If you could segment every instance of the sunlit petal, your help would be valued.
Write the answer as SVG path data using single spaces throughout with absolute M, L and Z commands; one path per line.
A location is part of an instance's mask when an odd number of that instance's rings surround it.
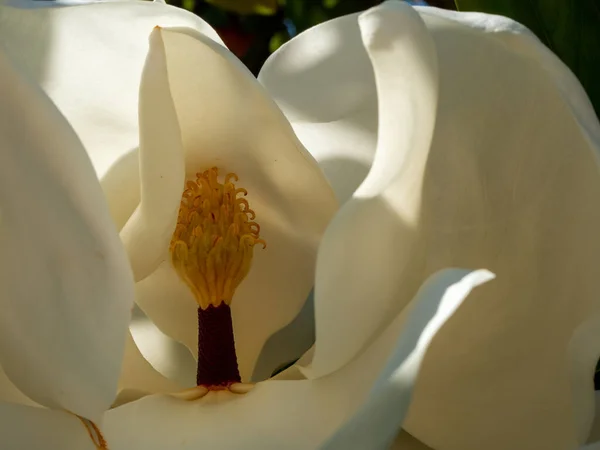
M 22 392 L 35 401 L 48 407 L 65 409 L 94 420 L 111 404 L 116 391 L 129 315 L 133 299 L 133 281 L 130 268 L 90 162 L 80 142 L 64 118 L 41 90 L 14 69 L 4 53 L 0 52 L 0 185 L 0 306 L 3 312 L 0 316 L 0 361 L 7 376 Z

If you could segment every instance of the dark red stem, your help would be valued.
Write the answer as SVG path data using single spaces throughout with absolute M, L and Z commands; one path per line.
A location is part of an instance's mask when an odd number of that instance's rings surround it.
M 218 307 L 210 306 L 206 309 L 198 308 L 198 349 L 197 384 L 210 387 L 227 386 L 235 382 L 240 382 L 241 378 L 238 369 L 230 306 L 222 302 Z

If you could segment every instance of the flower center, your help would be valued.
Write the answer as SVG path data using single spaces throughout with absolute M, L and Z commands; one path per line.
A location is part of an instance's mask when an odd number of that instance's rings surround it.
M 247 275 L 251 267 L 254 246 L 259 243 L 266 247 L 265 241 L 259 238 L 260 226 L 254 221 L 255 215 L 245 198 L 239 198 L 239 194 L 248 195 L 244 188 L 236 188 L 237 175 L 232 172 L 226 175 L 221 183 L 217 167 L 198 173 L 195 181 L 188 181 L 182 197 L 176 228 L 170 244 L 171 261 L 180 278 L 191 290 L 198 304 L 198 363 L 197 384 L 213 387 L 224 386 L 240 381 L 234 344 L 230 305 L 236 289 Z

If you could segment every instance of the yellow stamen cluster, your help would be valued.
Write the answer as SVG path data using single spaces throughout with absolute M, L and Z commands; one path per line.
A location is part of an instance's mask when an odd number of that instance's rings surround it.
M 176 229 L 173 235 L 170 246 L 172 264 L 180 277 L 191 289 L 200 307 L 205 310 L 210 305 L 217 306 L 224 302 L 229 305 L 236 289 L 249 272 L 252 262 L 254 245 L 261 243 L 266 248 L 266 242 L 259 238 L 260 226 L 254 221 L 255 215 L 245 198 L 238 198 L 239 194 L 247 195 L 247 190 L 234 186 L 238 179 L 236 174 L 230 173 L 225 176 L 223 184 L 218 181 L 218 170 L 216 167 L 197 174 L 196 180 L 187 182 L 182 197 Z

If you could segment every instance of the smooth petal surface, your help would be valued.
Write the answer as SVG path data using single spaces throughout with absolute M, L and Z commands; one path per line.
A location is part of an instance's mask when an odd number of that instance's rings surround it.
M 185 161 L 180 129 L 168 84 L 167 64 L 164 44 L 158 26 L 151 35 L 151 50 L 148 55 L 141 80 L 139 102 L 140 138 L 139 158 L 140 168 L 140 203 L 121 231 L 120 236 L 128 253 L 136 281 L 145 278 L 157 268 L 164 257 L 176 225 L 178 210 L 185 179 Z
M 128 334 L 126 342 L 122 369 L 119 381 L 119 394 L 113 405 L 120 405 L 150 394 L 175 392 L 184 388 L 175 382 L 165 377 L 155 370 L 152 366 L 142 355 L 131 335 L 132 334 Z
M 591 427 L 587 442 L 591 443 L 598 442 L 600 443 L 600 413 L 599 415 L 600 409 L 600 391 L 596 391 L 594 398 L 594 420 Z
M 409 5 L 394 2 L 384 7 L 372 9 L 361 17 L 361 30 L 375 70 L 380 100 L 379 106 L 380 128 L 377 158 L 370 173 L 355 195 L 335 218 L 328 229 L 318 256 L 315 290 L 317 341 L 312 367 L 312 376 L 321 376 L 337 369 L 347 362 L 404 306 L 397 299 L 403 288 L 396 278 L 410 262 L 408 258 L 413 225 L 418 215 L 423 171 L 434 127 L 437 97 L 437 65 L 435 49 L 423 22 Z M 398 123 L 406 123 L 407 128 L 399 127 Z
M 411 169 L 411 177 L 423 179 L 422 184 L 395 191 L 395 200 L 419 194 L 418 204 L 398 212 L 409 219 L 401 240 L 388 239 L 388 246 L 400 249 L 405 264 L 379 266 L 379 270 L 400 281 L 398 299 L 409 298 L 425 277 L 444 266 L 486 267 L 498 275 L 498 280 L 473 295 L 485 295 L 486 302 L 472 302 L 459 311 L 440 332 L 424 362 L 405 427 L 414 436 L 436 450 L 475 448 L 499 450 L 513 447 L 555 449 L 576 448 L 590 424 L 593 367 L 600 344 L 595 340 L 572 340 L 580 326 L 599 313 L 600 267 L 597 263 L 600 246 L 597 230 L 600 226 L 600 176 L 598 165 L 600 127 L 585 93 L 571 72 L 523 27 L 505 18 L 479 14 L 448 13 L 434 8 L 418 9 L 435 43 L 440 76 L 438 105 L 434 132 L 425 167 Z M 343 323 L 348 332 L 335 338 L 339 349 L 355 338 L 354 331 L 368 321 L 372 297 L 366 296 L 361 308 L 350 308 L 353 303 L 344 298 Z M 317 346 L 328 346 L 318 327 L 334 323 L 337 315 L 319 316 L 319 289 L 317 285 Z M 377 223 L 381 208 L 371 206 L 369 240 L 388 231 Z M 428 124 L 397 121 L 395 133 L 421 133 Z M 421 155 L 412 151 L 402 167 L 419 166 Z M 313 373 L 322 373 L 329 362 L 324 354 L 322 370 L 314 354 Z M 370 65 L 367 52 L 356 52 L 355 57 Z M 570 388 L 576 380 L 588 380 L 574 391 Z M 372 84 L 372 96 L 382 86 Z M 350 207 L 341 213 L 352 217 Z M 318 88 L 311 97 L 321 97 Z M 340 252 L 340 260 L 349 258 Z
M 233 171 L 239 175 L 238 185 L 248 190 L 247 198 L 261 228 L 261 235 L 268 243 L 267 250 L 255 249 L 252 271 L 237 290 L 232 305 L 232 310 L 238 358 L 242 378 L 250 379 L 258 355 L 269 336 L 293 320 L 300 310 L 313 284 L 316 249 L 323 233 L 337 206 L 333 193 L 316 163 L 298 141 L 285 118 L 245 67 L 228 51 L 205 36 L 192 30 L 157 30 L 161 34 L 167 60 L 168 84 L 162 88 L 172 96 L 183 139 L 187 177 L 215 166 L 220 167 L 222 175 Z M 161 319 L 154 312 L 156 296 L 148 300 L 138 295 L 137 300 L 144 311 L 171 336 L 184 336 L 184 342 L 192 351 L 196 351 L 196 314 L 190 314 L 186 321 Z M 186 301 L 196 307 L 192 294 L 188 292 L 187 299 L 165 298 L 164 302 Z M 181 327 L 195 332 L 182 332 Z M 184 307 L 174 306 L 179 312 Z
M 248 394 L 238 395 L 221 391 L 211 392 L 200 401 L 188 402 L 164 396 L 151 396 L 110 411 L 105 422 L 106 436 L 112 450 L 161 450 L 174 447 L 179 450 L 196 449 L 201 446 L 215 450 L 254 449 L 264 450 L 285 448 L 292 450 L 316 449 L 365 402 L 373 385 L 372 400 L 366 400 L 368 405 L 378 397 L 383 386 L 398 380 L 393 373 L 404 379 L 390 391 L 409 393 L 421 359 L 436 331 L 461 303 L 475 285 L 490 279 L 488 271 L 446 270 L 434 275 L 419 292 L 409 307 L 393 321 L 369 348 L 343 369 L 329 376 L 317 380 L 285 381 L 268 380 L 258 384 Z M 392 403 L 379 403 L 378 414 L 397 413 L 397 404 Z M 386 423 L 384 427 L 368 431 L 392 433 L 394 437 L 399 431 L 397 423 Z M 369 412 L 373 411 L 372 406 L 365 406 Z M 397 373 L 397 367 L 405 367 Z
M 362 42 L 357 20 L 358 13 L 336 19 L 314 27 L 295 37 L 272 54 L 263 65 L 258 77 L 290 121 L 298 137 L 318 162 L 331 184 L 341 205 L 347 201 L 367 175 L 372 162 L 377 140 L 377 98 L 375 94 L 374 75 Z
M 143 356 L 151 365 L 156 370 L 170 380 L 177 384 L 182 388 L 192 387 L 196 385 L 196 359 L 186 346 L 166 335 L 136 306 L 133 311 L 130 331 L 136 345 Z
M 43 408 L 37 408 L 28 406 L 5 403 L 0 403 L 0 436 L 2 436 L 2 450 L 96 450 L 96 447 L 88 434 L 84 425 L 75 415 L 62 411 L 54 411 Z
M 0 362 L 9 379 L 32 400 L 51 408 L 64 409 L 96 421 L 112 402 L 116 391 L 128 321 L 134 293 L 131 271 L 90 162 L 80 142 L 64 118 L 40 89 L 29 82 L 14 69 L 4 53 L 0 53 L 0 148 L 0 303 L 3 313 L 0 317 Z
M 419 370 L 429 345 L 438 331 L 453 314 L 474 288 L 494 278 L 493 274 L 484 270 L 473 272 L 453 270 L 439 272 L 423 286 L 417 295 L 416 303 L 407 320 L 407 326 L 400 344 L 395 350 L 376 382 L 367 402 L 321 449 L 326 450 L 360 450 L 364 449 L 385 450 L 394 442 L 407 413 L 410 405 L 413 388 L 416 382 Z M 422 298 L 440 298 L 439 302 L 418 301 Z
M 0 367 L 0 402 L 5 402 L 21 404 L 31 406 L 39 406 L 24 394 L 13 384 Z
M 73 126 L 89 153 L 99 177 L 104 178 L 108 170 L 121 164 L 127 153 L 138 146 L 139 138 L 138 115 L 138 98 L 140 81 L 149 46 L 148 37 L 155 26 L 172 26 L 189 27 L 205 34 L 216 42 L 222 42 L 215 31 L 204 21 L 192 13 L 159 2 L 137 1 L 115 2 L 91 2 L 78 4 L 44 1 L 8 0 L 0 9 L 0 38 L 15 61 L 19 61 L 44 89 Z M 117 213 L 121 207 L 129 210 L 126 214 L 131 214 L 136 205 L 120 205 L 119 195 L 123 196 L 126 187 L 115 181 L 115 185 L 103 186 L 107 192 L 112 212 Z M 134 169 L 127 177 L 121 177 L 121 183 L 126 183 Z

